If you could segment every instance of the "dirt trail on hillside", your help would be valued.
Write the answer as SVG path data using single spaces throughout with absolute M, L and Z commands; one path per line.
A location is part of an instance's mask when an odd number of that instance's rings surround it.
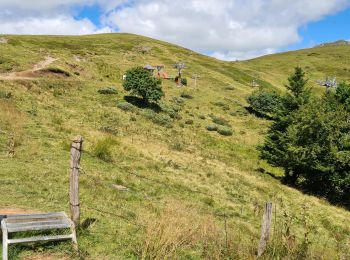
M 46 57 L 45 60 L 41 61 L 33 66 L 33 68 L 28 70 L 17 72 L 4 73 L 0 73 L 0 80 L 29 80 L 37 78 L 37 75 L 34 73 L 45 68 L 51 64 L 58 59 L 51 57 Z
M 11 208 L 8 207 L 4 208 L 0 208 L 0 215 L 8 215 L 19 214 L 36 213 L 35 211 L 27 209 L 15 208 Z

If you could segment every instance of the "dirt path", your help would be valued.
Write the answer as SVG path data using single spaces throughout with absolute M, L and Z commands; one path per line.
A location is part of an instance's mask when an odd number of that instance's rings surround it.
M 35 79 L 36 77 L 35 72 L 36 72 L 43 69 L 51 64 L 58 59 L 51 57 L 46 57 L 45 60 L 41 61 L 33 66 L 33 68 L 31 69 L 19 72 L 1 73 L 0 74 L 0 80 L 28 80 Z
M 20 214 L 35 213 L 33 210 L 17 208 L 0 208 L 0 215 L 5 215 Z

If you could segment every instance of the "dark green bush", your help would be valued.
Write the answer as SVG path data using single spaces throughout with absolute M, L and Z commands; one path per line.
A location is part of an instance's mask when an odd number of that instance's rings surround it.
M 350 111 L 350 84 L 342 83 L 340 83 L 337 88 L 335 94 L 336 99 L 345 106 L 348 111 Z
M 98 91 L 99 94 L 111 95 L 114 94 L 118 94 L 118 92 L 115 88 L 111 87 L 108 87 L 100 89 Z
M 230 136 L 233 135 L 233 130 L 231 128 L 223 126 L 222 126 L 218 128 L 217 131 L 220 135 L 226 136 Z
M 131 69 L 126 72 L 126 79 L 123 84 L 124 89 L 131 92 L 134 95 L 142 97 L 143 101 L 147 104 L 152 101 L 156 102 L 160 100 L 164 95 L 161 85 L 161 80 L 155 78 L 147 71 L 141 67 L 137 67 Z
M 207 125 L 206 128 L 208 131 L 217 131 L 218 129 L 217 125 L 211 124 L 209 125 Z
M 187 86 L 188 84 L 187 78 L 181 78 L 181 85 Z
M 277 110 L 279 105 L 281 104 L 281 99 L 280 95 L 275 92 L 269 92 L 262 90 L 257 90 L 259 91 L 254 91 L 247 99 L 251 109 L 255 112 L 263 116 L 273 116 Z

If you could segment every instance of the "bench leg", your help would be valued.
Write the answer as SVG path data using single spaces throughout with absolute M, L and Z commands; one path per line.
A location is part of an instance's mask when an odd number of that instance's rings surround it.
M 2 225 L 2 229 L 3 241 L 2 239 L 3 244 L 2 259 L 4 260 L 8 260 L 8 233 L 6 228 L 3 228 L 3 223 Z

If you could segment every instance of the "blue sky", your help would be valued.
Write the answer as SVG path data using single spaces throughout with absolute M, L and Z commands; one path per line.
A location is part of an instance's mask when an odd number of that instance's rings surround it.
M 299 33 L 303 39 L 299 43 L 293 44 L 283 49 L 284 50 L 293 50 L 303 48 L 307 48 L 312 47 L 319 44 L 327 42 L 333 42 L 339 40 L 350 40 L 350 8 L 348 8 L 336 14 L 328 16 L 321 20 L 316 22 L 311 22 L 304 26 L 299 29 Z
M 79 35 L 99 33 L 124 32 L 139 34 L 180 45 L 198 52 L 224 60 L 246 59 L 282 51 L 311 47 L 320 43 L 334 41 L 341 39 L 350 40 L 350 0 L 295 0 L 291 1 L 279 0 L 131 0 L 38 0 L 34 1 L 12 0 L 0 0 L 0 34 L 38 34 Z

